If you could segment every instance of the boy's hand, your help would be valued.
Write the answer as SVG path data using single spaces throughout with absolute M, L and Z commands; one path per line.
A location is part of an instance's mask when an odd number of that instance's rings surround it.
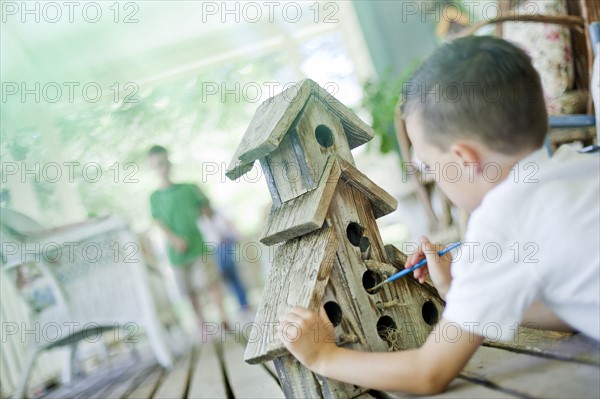
M 188 244 L 186 240 L 180 237 L 174 235 L 171 239 L 170 241 L 173 248 L 176 252 L 181 253 L 185 252 L 187 250 Z
M 404 268 L 409 268 L 415 265 L 425 257 L 427 258 L 427 264 L 413 272 L 414 276 L 421 284 L 425 282 L 426 277 L 429 273 L 434 284 L 443 298 L 450 287 L 452 279 L 450 269 L 452 258 L 450 253 L 447 253 L 442 256 L 437 255 L 439 251 L 443 250 L 444 246 L 431 243 L 427 237 L 423 236 L 420 239 L 420 248 L 408 258 Z
M 315 372 L 321 374 L 324 367 L 325 362 L 332 351 L 337 348 L 335 343 L 334 328 L 332 324 L 329 320 L 323 307 L 321 307 L 319 315 L 305 308 L 295 306 L 285 315 L 280 319 L 277 328 L 277 334 L 279 338 L 290 352 L 303 364 Z

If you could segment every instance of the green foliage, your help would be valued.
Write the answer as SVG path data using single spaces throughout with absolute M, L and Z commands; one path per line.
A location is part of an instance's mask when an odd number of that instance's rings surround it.
M 408 80 L 416 68 L 419 62 L 415 62 L 398 76 L 395 76 L 391 69 L 387 69 L 377 80 L 373 80 L 367 81 L 364 85 L 364 89 L 363 106 L 370 112 L 372 119 L 372 126 L 378 139 L 379 147 L 378 149 L 383 155 L 395 150 L 403 164 L 402 156 L 396 135 L 394 121 L 395 113 L 396 109 L 399 105 L 399 101 L 403 84 Z
M 2 139 L 4 148 L 9 151 L 13 160 L 19 162 L 29 169 L 52 162 L 62 165 L 66 162 L 79 162 L 74 169 L 74 183 L 89 216 L 115 214 L 125 215 L 137 231 L 149 227 L 150 219 L 148 197 L 158 182 L 147 166 L 146 152 L 151 145 L 160 144 L 168 147 L 174 165 L 174 180 L 198 183 L 212 197 L 216 197 L 223 182 L 222 175 L 211 175 L 209 180 L 202 178 L 202 162 L 214 162 L 221 171 L 234 151 L 245 127 L 260 102 L 230 95 L 222 97 L 222 83 L 231 91 L 236 83 L 240 84 L 276 81 L 288 82 L 292 79 L 280 72 L 286 69 L 285 58 L 278 54 L 269 54 L 250 61 L 239 62 L 226 67 L 143 87 L 132 98 L 134 102 L 114 102 L 111 98 L 92 103 L 58 104 L 54 107 L 47 105 L 42 116 L 19 102 L 3 108 Z M 57 215 L 58 201 L 55 183 L 30 177 L 28 180 L 37 194 L 41 209 L 48 210 L 40 222 L 49 226 L 63 224 Z M 88 169 L 90 176 L 83 176 L 82 167 L 94 163 L 101 168 L 101 178 L 95 182 L 96 168 Z M 242 198 L 257 198 L 237 189 L 231 201 L 238 201 Z M 206 95 L 207 85 L 218 85 L 219 93 L 211 96 Z M 48 142 L 55 142 L 55 148 L 48 147 Z

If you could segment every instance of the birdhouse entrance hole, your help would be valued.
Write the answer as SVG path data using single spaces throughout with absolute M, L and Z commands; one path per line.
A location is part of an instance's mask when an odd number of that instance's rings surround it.
M 368 291 L 372 288 L 383 281 L 383 279 L 380 274 L 367 269 L 363 275 L 362 280 L 363 286 L 368 293 L 372 295 L 380 291 L 381 287 L 378 288 L 372 291 Z
M 352 222 L 348 224 L 346 231 L 348 240 L 353 246 L 358 247 L 360 244 L 361 239 L 363 235 L 364 228 L 359 224 L 355 222 Z
M 342 317 L 342 310 L 340 306 L 336 302 L 332 301 L 329 301 L 324 304 L 324 308 L 327 315 L 334 327 L 336 327 L 341 323 Z
M 428 325 L 432 326 L 436 324 L 438 320 L 439 314 L 438 316 L 438 311 L 434 304 L 430 301 L 426 301 L 422 306 L 422 315 L 423 319 Z
M 315 136 L 317 141 L 322 147 L 327 148 L 332 146 L 334 142 L 333 133 L 331 129 L 325 125 L 321 125 L 316 126 L 315 132 Z
M 370 241 L 368 237 L 365 236 L 360 239 L 359 244 L 360 251 L 363 252 L 367 251 L 368 248 L 369 250 L 370 245 Z
M 377 330 L 379 337 L 383 340 L 389 345 L 391 350 L 400 350 L 400 337 L 397 325 L 393 319 L 389 316 L 385 315 L 380 318 L 377 322 Z

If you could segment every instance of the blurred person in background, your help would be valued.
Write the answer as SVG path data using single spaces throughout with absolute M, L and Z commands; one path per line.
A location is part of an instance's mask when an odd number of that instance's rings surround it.
M 213 257 L 208 256 L 204 238 L 198 228 L 198 219 L 203 215 L 210 216 L 211 212 L 209 200 L 196 184 L 182 183 L 173 183 L 170 177 L 171 165 L 169 161 L 167 149 L 156 144 L 148 152 L 148 158 L 150 166 L 160 179 L 159 188 L 152 193 L 150 199 L 151 213 L 154 220 L 167 237 L 167 252 L 178 287 L 182 296 L 189 298 L 198 318 L 202 342 L 206 338 L 204 326 L 205 321 L 201 301 L 201 293 L 208 291 L 217 307 L 224 328 L 227 328 L 219 273 Z
M 238 273 L 238 266 L 240 262 L 240 235 L 234 225 L 218 210 L 213 207 L 211 207 L 207 215 L 201 218 L 199 224 L 200 229 L 207 243 L 214 243 L 215 247 L 215 258 L 223 279 L 230 287 L 234 293 L 240 305 L 240 315 L 243 321 L 252 321 L 253 317 L 253 313 L 248 303 L 246 289 Z

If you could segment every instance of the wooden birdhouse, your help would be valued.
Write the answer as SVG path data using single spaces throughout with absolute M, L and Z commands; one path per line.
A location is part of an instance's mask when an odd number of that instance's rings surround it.
M 351 151 L 374 137 L 372 129 L 347 108 L 312 80 L 306 79 L 261 104 L 253 118 L 226 173 L 230 179 L 236 179 L 251 169 L 255 161 L 259 161 L 272 197 L 273 204 L 260 240 L 267 245 L 279 244 L 248 341 L 245 356 L 246 362 L 253 364 L 273 360 L 287 397 L 324 397 L 351 398 L 363 393 L 363 388 L 327 379 L 313 373 L 293 358 L 274 334 L 279 317 L 296 305 L 316 310 L 323 304 L 335 330 L 336 342 L 340 345 L 363 351 L 383 351 L 415 348 L 422 344 L 441 314 L 443 303 L 432 286 L 419 284 L 410 277 L 400 279 L 374 292 L 366 291 L 403 267 L 406 256 L 392 245 L 384 246 L 375 220 L 395 210 L 397 201 L 355 167 Z

